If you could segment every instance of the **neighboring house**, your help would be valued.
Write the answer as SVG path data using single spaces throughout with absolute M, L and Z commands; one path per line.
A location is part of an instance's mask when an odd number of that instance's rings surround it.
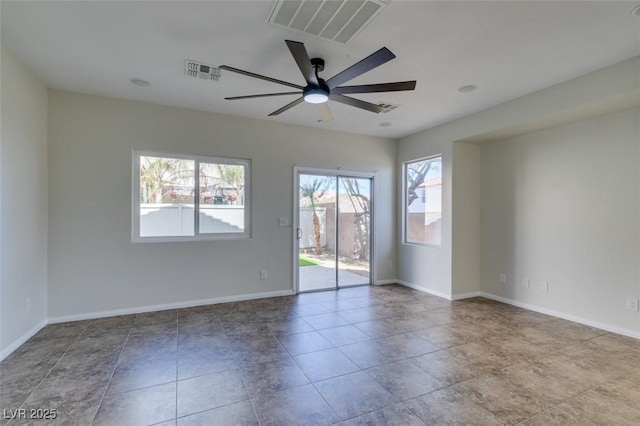
M 439 176 L 429 179 L 428 179 L 421 183 L 417 192 L 419 197 L 412 202 L 408 207 L 409 214 L 416 213 L 423 213 L 425 214 L 425 225 L 441 217 L 442 205 L 442 178 Z M 426 219 L 429 216 L 429 220 Z
M 440 244 L 441 238 L 442 197 L 442 179 L 440 175 L 426 180 L 420 184 L 417 191 L 418 197 L 408 207 L 408 212 L 407 237 L 409 241 L 414 242 L 432 244 Z

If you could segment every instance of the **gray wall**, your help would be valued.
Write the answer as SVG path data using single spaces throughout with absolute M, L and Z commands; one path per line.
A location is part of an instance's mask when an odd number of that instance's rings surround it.
M 1 196 L 0 221 L 0 353 L 0 359 L 43 325 L 47 317 L 47 88 L 38 80 L 2 46 L 1 59 L 1 79 L 2 93 L 0 169 Z M 27 310 L 27 299 L 30 299 L 30 310 Z
M 625 297 L 640 297 L 640 112 L 629 109 L 640 100 L 640 58 L 633 59 L 402 139 L 399 143 L 383 139 L 52 90 L 48 90 L 3 47 L 2 52 L 2 121 L 0 223 L 0 358 L 50 319 L 80 318 L 102 312 L 129 312 L 153 306 L 288 292 L 292 287 L 292 227 L 278 227 L 278 217 L 292 217 L 293 166 L 301 166 L 376 173 L 373 276 L 380 283 L 398 278 L 406 284 L 448 297 L 479 293 L 640 336 L 640 313 L 624 310 Z M 253 159 L 253 239 L 241 241 L 131 244 L 132 149 Z M 403 161 L 443 154 L 443 233 L 441 246 L 413 246 L 400 243 L 400 166 Z M 539 292 L 539 281 L 549 281 L 551 292 Z M 496 283 L 499 272 L 507 273 L 507 285 Z M 268 280 L 258 280 L 261 268 L 270 271 Z M 521 284 L 524 277 L 532 281 L 527 290 Z
M 376 173 L 375 279 L 392 281 L 396 274 L 387 261 L 395 259 L 395 141 L 310 128 L 93 96 L 51 91 L 49 95 L 49 190 L 50 196 L 49 219 L 49 316 L 57 319 L 105 311 L 114 311 L 223 297 L 285 292 L 292 289 L 292 227 L 279 227 L 278 217 L 292 218 L 293 170 L 295 165 Z M 187 243 L 131 243 L 132 149 L 202 155 L 248 158 L 252 160 L 253 238 L 249 240 Z M 261 269 L 269 270 L 269 279 L 261 281 L 258 274 Z
M 640 298 L 640 108 L 482 145 L 481 283 L 484 291 L 520 302 L 640 333 L 640 314 L 625 309 L 626 297 Z M 498 277 L 501 272 L 507 275 L 507 284 L 499 284 Z M 547 294 L 540 287 L 542 281 L 549 282 L 550 290 Z M 523 279 L 530 279 L 529 289 L 522 285 Z
M 406 161 L 437 154 L 443 154 L 443 242 L 441 247 L 408 245 L 401 242 L 401 220 L 397 227 L 399 264 L 398 277 L 404 284 L 453 299 L 479 294 L 612 330 L 640 337 L 640 313 L 625 310 L 626 297 L 640 298 L 640 118 L 636 109 L 640 102 L 640 56 L 401 139 L 398 148 L 398 168 Z M 549 281 L 550 293 L 539 291 L 540 281 Z M 521 284 L 524 276 L 532 281 L 526 292 Z M 507 275 L 507 284 L 497 283 L 500 272 Z
M 416 159 L 438 155 L 442 155 L 442 202 L 441 245 L 415 245 L 402 243 L 402 220 L 398 220 L 397 226 L 398 244 L 398 278 L 403 284 L 424 290 L 443 297 L 447 297 L 451 295 L 452 215 L 452 182 L 453 160 L 453 145 L 448 138 L 431 137 L 423 132 L 401 140 L 398 152 L 398 171 L 402 174 L 402 163 Z M 398 196 L 398 212 L 400 219 L 402 214 L 402 197 Z M 397 183 L 397 194 L 402 195 L 402 180 Z

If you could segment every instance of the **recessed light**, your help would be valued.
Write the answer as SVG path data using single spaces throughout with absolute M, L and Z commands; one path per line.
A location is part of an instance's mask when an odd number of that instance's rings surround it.
M 460 87 L 458 90 L 458 92 L 463 93 L 469 93 L 475 91 L 477 88 L 477 86 L 473 85 L 467 85 Z
M 150 82 L 143 79 L 135 78 L 133 78 L 129 80 L 131 84 L 133 84 L 140 87 L 148 87 L 152 84 Z
M 636 17 L 640 17 L 640 5 L 639 3 L 631 12 L 631 14 Z
M 389 127 L 393 124 L 390 122 L 382 122 L 378 125 L 381 127 Z

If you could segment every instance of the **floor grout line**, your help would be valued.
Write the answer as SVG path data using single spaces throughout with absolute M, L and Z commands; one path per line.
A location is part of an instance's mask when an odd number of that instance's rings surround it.
M 432 393 L 448 389 L 478 407 L 492 415 L 495 411 L 488 410 L 485 406 L 495 408 L 494 405 L 487 405 L 484 396 L 477 401 L 471 398 L 456 387 L 456 386 L 468 380 L 450 384 L 442 381 L 445 386 L 405 400 L 401 400 L 392 393 L 389 388 L 371 376 L 369 370 L 382 367 L 399 362 L 409 362 L 417 367 L 426 374 L 440 380 L 414 362 L 416 358 L 435 353 L 442 352 L 451 358 L 453 362 L 462 361 L 469 364 L 474 365 L 478 362 L 483 366 L 487 364 L 482 357 L 478 359 L 474 356 L 470 358 L 458 351 L 449 351 L 453 348 L 471 343 L 486 342 L 481 337 L 443 348 L 417 333 L 422 330 L 449 325 L 454 328 L 458 324 L 478 322 L 479 323 L 493 315 L 497 317 L 495 323 L 499 325 L 499 330 L 511 330 L 505 335 L 500 335 L 504 332 L 496 331 L 493 337 L 499 346 L 493 348 L 492 344 L 484 345 L 490 353 L 495 350 L 499 354 L 504 352 L 508 355 L 511 362 L 507 365 L 497 368 L 491 364 L 493 368 L 484 370 L 479 375 L 467 380 L 481 379 L 490 375 L 495 375 L 500 381 L 509 379 L 499 375 L 501 371 L 520 365 L 528 364 L 535 360 L 563 353 L 567 348 L 571 347 L 570 353 L 577 354 L 580 358 L 588 356 L 591 350 L 599 355 L 596 359 L 609 356 L 618 357 L 622 350 L 615 345 L 606 347 L 607 341 L 594 341 L 593 346 L 587 343 L 611 332 L 585 338 L 589 333 L 588 329 L 573 328 L 572 324 L 562 322 L 557 324 L 557 331 L 550 325 L 553 321 L 547 321 L 540 323 L 532 323 L 532 319 L 526 315 L 513 315 L 513 318 L 509 318 L 510 312 L 521 313 L 527 313 L 519 308 L 512 311 L 501 309 L 501 305 L 483 305 L 482 303 L 452 302 L 449 308 L 428 302 L 437 305 L 433 308 L 427 307 L 423 310 L 418 310 L 419 306 L 403 309 L 403 305 L 412 299 L 405 298 L 407 293 L 393 291 L 380 294 L 385 298 L 379 303 L 382 307 L 377 309 L 370 306 L 339 311 L 330 310 L 325 306 L 338 306 L 337 299 L 332 301 L 322 300 L 299 306 L 308 306 L 315 305 L 327 308 L 330 312 L 324 313 L 334 315 L 345 320 L 347 324 L 334 327 L 323 328 L 317 329 L 311 325 L 312 330 L 298 333 L 287 332 L 286 327 L 287 322 L 302 320 L 301 324 L 309 324 L 305 319 L 314 316 L 301 317 L 295 309 L 296 304 L 293 300 L 287 299 L 286 303 L 277 303 L 278 300 L 261 303 L 239 303 L 222 314 L 214 307 L 211 312 L 206 314 L 206 318 L 212 318 L 211 324 L 215 324 L 221 331 L 220 337 L 224 336 L 224 340 L 220 339 L 220 343 L 224 342 L 224 347 L 220 346 L 221 350 L 228 351 L 231 357 L 229 366 L 233 365 L 233 370 L 238 372 L 247 399 L 242 401 L 230 402 L 214 408 L 197 411 L 178 417 L 178 404 L 179 400 L 178 387 L 179 382 L 201 377 L 218 374 L 230 370 L 230 368 L 205 373 L 181 379 L 179 370 L 180 360 L 186 356 L 186 352 L 180 350 L 180 340 L 182 336 L 187 336 L 192 333 L 198 334 L 198 313 L 194 312 L 196 316 L 192 322 L 187 315 L 183 321 L 180 314 L 182 309 L 175 310 L 175 346 L 176 350 L 175 363 L 175 405 L 174 420 L 239 403 L 248 401 L 251 406 L 251 411 L 260 425 L 265 421 L 260 417 L 266 413 L 260 413 L 256 402 L 262 398 L 275 393 L 291 391 L 301 387 L 310 385 L 328 407 L 338 421 L 349 420 L 340 418 L 334 408 L 319 390 L 318 384 L 323 382 L 358 372 L 362 372 L 392 396 L 393 402 L 386 403 L 376 408 L 367 407 L 367 412 L 351 418 L 356 418 L 383 410 L 396 404 L 401 404 L 408 409 L 409 413 L 419 418 L 420 413 L 410 409 L 406 401 L 422 397 Z M 272 388 L 269 386 L 266 390 L 255 394 L 250 393 L 248 378 L 260 373 L 259 368 L 256 373 L 248 371 L 249 375 L 244 374 L 243 367 L 260 358 L 260 346 L 250 344 L 254 338 L 259 338 L 255 343 L 260 343 L 262 337 L 268 337 L 269 341 L 263 340 L 270 345 L 273 338 L 277 344 L 268 348 L 273 349 L 277 359 L 272 361 L 263 361 L 268 363 L 281 361 L 292 362 L 292 366 L 305 378 L 307 383 L 279 389 L 280 385 Z M 336 350 L 355 364 L 358 370 L 333 376 L 322 380 L 312 381 L 309 375 L 296 361 L 296 357 L 320 352 L 329 349 Z M 629 368 L 626 364 L 615 370 L 615 359 L 612 359 L 603 375 L 590 375 L 585 378 L 587 387 L 579 392 L 557 402 L 554 398 L 538 397 L 538 390 L 531 388 L 531 395 L 536 397 L 535 406 L 556 407 L 583 394 L 597 389 L 604 384 L 610 383 L 625 377 L 624 369 Z M 381 364 L 377 364 L 364 368 L 345 353 L 343 348 L 351 345 L 372 342 L 390 346 L 391 351 L 391 359 L 386 359 Z M 526 355 L 532 353 L 519 346 L 518 339 L 526 339 L 524 334 L 519 334 L 519 330 L 532 329 L 536 328 L 547 335 L 550 331 L 549 337 L 557 336 L 556 339 L 561 343 L 540 355 Z M 354 327 L 371 338 L 367 340 L 353 342 L 337 346 L 323 336 L 322 331 L 329 329 L 333 329 L 346 326 L 346 325 Z M 296 334 L 315 332 L 329 343 L 331 347 L 311 350 L 294 356 L 291 351 L 296 352 L 295 346 Z M 96 420 L 119 365 L 126 348 L 132 341 L 131 339 L 136 328 L 135 321 L 130 326 L 119 353 L 104 390 L 92 416 L 92 424 Z M 90 326 L 86 325 L 80 332 L 39 382 L 30 392 L 20 407 L 23 407 L 32 394 L 40 387 L 45 380 L 86 333 Z M 339 314 L 356 309 L 362 309 L 374 312 L 384 312 L 384 316 L 366 321 L 352 322 L 345 319 Z M 391 326 L 394 321 L 402 321 L 395 332 L 376 337 L 357 326 L 360 322 L 378 321 L 381 327 L 377 331 L 371 327 L 370 332 L 376 334 L 385 333 L 386 321 Z M 413 341 L 407 339 L 412 337 L 431 344 L 437 350 L 414 354 L 419 350 L 424 350 L 424 346 L 415 346 Z M 437 322 L 423 328 L 413 328 L 422 321 L 428 322 L 430 312 L 437 312 L 433 318 Z M 402 351 L 403 355 L 393 356 L 394 345 L 404 345 L 406 340 L 407 350 Z M 446 318 L 447 312 L 454 314 L 449 322 L 445 323 L 440 322 L 442 318 Z M 615 398 L 602 394 L 608 398 L 629 406 L 629 404 L 620 398 Z M 314 347 L 315 338 L 309 346 L 305 340 L 300 340 L 304 348 Z M 292 349 L 288 350 L 284 343 L 287 339 L 291 339 L 293 346 L 289 345 Z M 590 370 L 589 365 L 576 364 L 578 368 Z M 143 389 L 160 385 L 155 384 L 142 388 L 129 390 L 122 393 Z M 479 315 L 466 316 L 467 308 L 472 315 L 474 308 Z M 183 330 L 181 325 L 184 320 L 185 325 L 194 324 L 193 328 L 188 327 Z M 197 338 L 185 348 L 189 348 L 198 343 Z M 284 327 L 285 332 L 277 333 L 277 327 Z M 545 411 L 542 409 L 528 418 L 534 417 Z M 386 313 L 393 313 L 395 308 L 397 310 L 395 315 L 386 315 Z M 375 361 L 381 360 L 377 357 L 368 359 Z M 279 369 L 273 374 L 282 374 Z M 247 415 L 249 413 L 248 406 L 245 406 Z M 635 347 L 629 344 L 629 351 Z M 386 341 L 386 340 L 398 337 L 396 340 Z M 158 325 L 152 323 L 145 326 L 151 326 Z M 546 327 L 537 327 L 545 323 Z M 524 410 L 524 415 L 528 414 L 528 410 Z M 262 359 L 268 359 L 273 357 L 269 356 Z M 294 390 L 290 395 L 296 395 Z M 543 401 L 553 401 L 547 404 Z M 66 405 L 62 401 L 59 405 Z M 584 352 L 579 348 L 584 347 Z M 517 380 L 512 383 L 517 385 Z M 599 345 L 606 349 L 600 349 Z M 161 320 L 158 324 L 163 324 Z M 205 351 L 207 346 L 203 346 Z M 105 369 L 105 373 L 110 370 Z M 524 394 L 528 394 L 528 389 Z M 520 355 L 524 356 L 521 360 Z
M 179 311 L 180 310 L 176 309 L 176 352 L 175 375 L 175 403 L 174 418 L 177 424 L 178 408 L 179 399 L 178 390 L 179 365 L 180 363 L 180 353 L 179 348 L 180 330 Z
M 129 331 L 120 351 L 120 352 L 117 358 L 109 379 L 100 399 L 99 403 L 97 404 L 95 412 L 92 417 L 91 424 L 93 424 L 100 409 L 105 396 L 108 390 L 116 370 L 118 367 L 120 358 L 125 348 L 134 327 L 135 320 L 134 318 L 134 322 L 130 325 Z
M 64 356 L 66 355 L 76 342 L 84 333 L 88 327 L 87 324 L 69 346 L 67 348 L 64 353 L 60 356 L 56 362 L 47 372 L 34 388 L 29 392 L 25 399 L 20 406 L 19 409 L 24 408 L 24 406 L 33 393 L 38 389 Z M 6 424 L 9 425 L 12 420 L 11 420 Z

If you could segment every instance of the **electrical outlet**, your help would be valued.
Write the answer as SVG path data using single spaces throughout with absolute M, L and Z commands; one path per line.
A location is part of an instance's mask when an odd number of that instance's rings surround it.
M 639 309 L 639 300 L 636 298 L 628 297 L 626 303 L 626 309 L 632 311 L 638 311 Z
M 503 284 L 506 284 L 506 274 L 504 273 L 500 273 L 499 276 L 499 282 Z
M 267 270 L 261 270 L 260 273 L 260 278 L 261 280 L 265 280 L 269 277 L 268 276 Z
M 284 227 L 288 226 L 289 224 L 288 218 L 286 217 L 279 217 L 279 226 Z
M 388 268 L 391 269 L 393 268 L 393 262 L 394 261 L 390 260 L 388 262 Z
M 525 288 L 529 288 L 530 286 L 530 282 L 529 278 L 525 277 L 522 280 L 522 286 Z

